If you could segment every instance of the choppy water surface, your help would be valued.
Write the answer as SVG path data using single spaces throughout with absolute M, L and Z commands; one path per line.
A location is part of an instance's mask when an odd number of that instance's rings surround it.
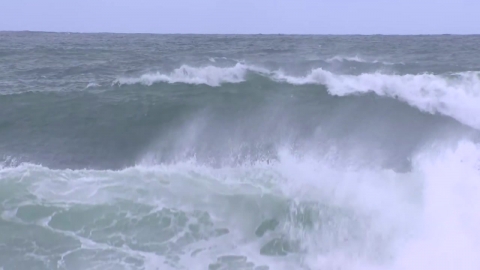
M 18 33 L 2 32 L 0 42 L 0 269 L 246 269 L 257 270 L 290 269 L 321 270 L 480 269 L 480 224 L 480 144 L 480 36 L 218 36 Z

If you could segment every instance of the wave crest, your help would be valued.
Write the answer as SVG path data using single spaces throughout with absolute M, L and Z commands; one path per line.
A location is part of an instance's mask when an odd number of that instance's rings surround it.
M 333 95 L 342 96 L 356 94 L 362 94 L 372 92 L 379 96 L 384 96 L 393 98 L 397 98 L 422 111 L 434 114 L 439 113 L 454 118 L 464 124 L 480 130 L 480 105 L 480 72 L 466 72 L 443 76 L 430 74 L 404 75 L 394 75 L 378 73 L 366 73 L 359 75 L 340 75 L 321 69 L 314 69 L 307 75 L 303 77 L 288 76 L 281 72 L 276 73 L 273 79 L 280 82 L 284 82 L 296 85 L 313 84 L 325 85 L 329 93 Z

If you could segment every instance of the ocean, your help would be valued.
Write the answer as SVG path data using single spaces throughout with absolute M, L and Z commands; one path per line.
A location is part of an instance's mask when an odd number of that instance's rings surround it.
M 480 269 L 480 134 L 480 36 L 335 36 L 90 34 L 66 33 L 0 32 L 0 269 L 137 270 L 203 269 L 214 270 L 415 270 Z

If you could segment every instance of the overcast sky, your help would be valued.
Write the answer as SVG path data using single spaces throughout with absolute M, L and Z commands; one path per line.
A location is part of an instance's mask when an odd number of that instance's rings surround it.
M 319 34 L 473 34 L 480 34 L 480 0 L 0 0 L 0 30 L 60 31 L 65 32 L 186 33 L 235 33 L 239 34 L 250 33 Z

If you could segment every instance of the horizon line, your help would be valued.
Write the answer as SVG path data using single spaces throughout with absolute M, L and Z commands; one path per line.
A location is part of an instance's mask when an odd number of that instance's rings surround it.
M 191 32 L 193 33 L 177 32 L 179 33 L 172 32 L 168 33 L 148 32 L 116 32 L 94 31 L 59 31 L 37 30 L 0 30 L 0 33 L 4 33 L 8 32 L 13 33 L 23 33 L 27 32 L 31 33 L 50 34 L 111 34 L 138 35 L 203 35 L 228 35 L 232 36 L 235 35 L 242 36 L 255 35 L 276 36 L 280 35 L 291 36 L 473 36 L 480 35 L 480 33 L 458 34 L 446 33 L 438 34 L 379 34 L 381 33 L 373 34 L 361 34 L 357 33 L 343 34 L 322 33 L 324 34 L 316 33 L 303 34 L 297 33 L 197 33 Z

